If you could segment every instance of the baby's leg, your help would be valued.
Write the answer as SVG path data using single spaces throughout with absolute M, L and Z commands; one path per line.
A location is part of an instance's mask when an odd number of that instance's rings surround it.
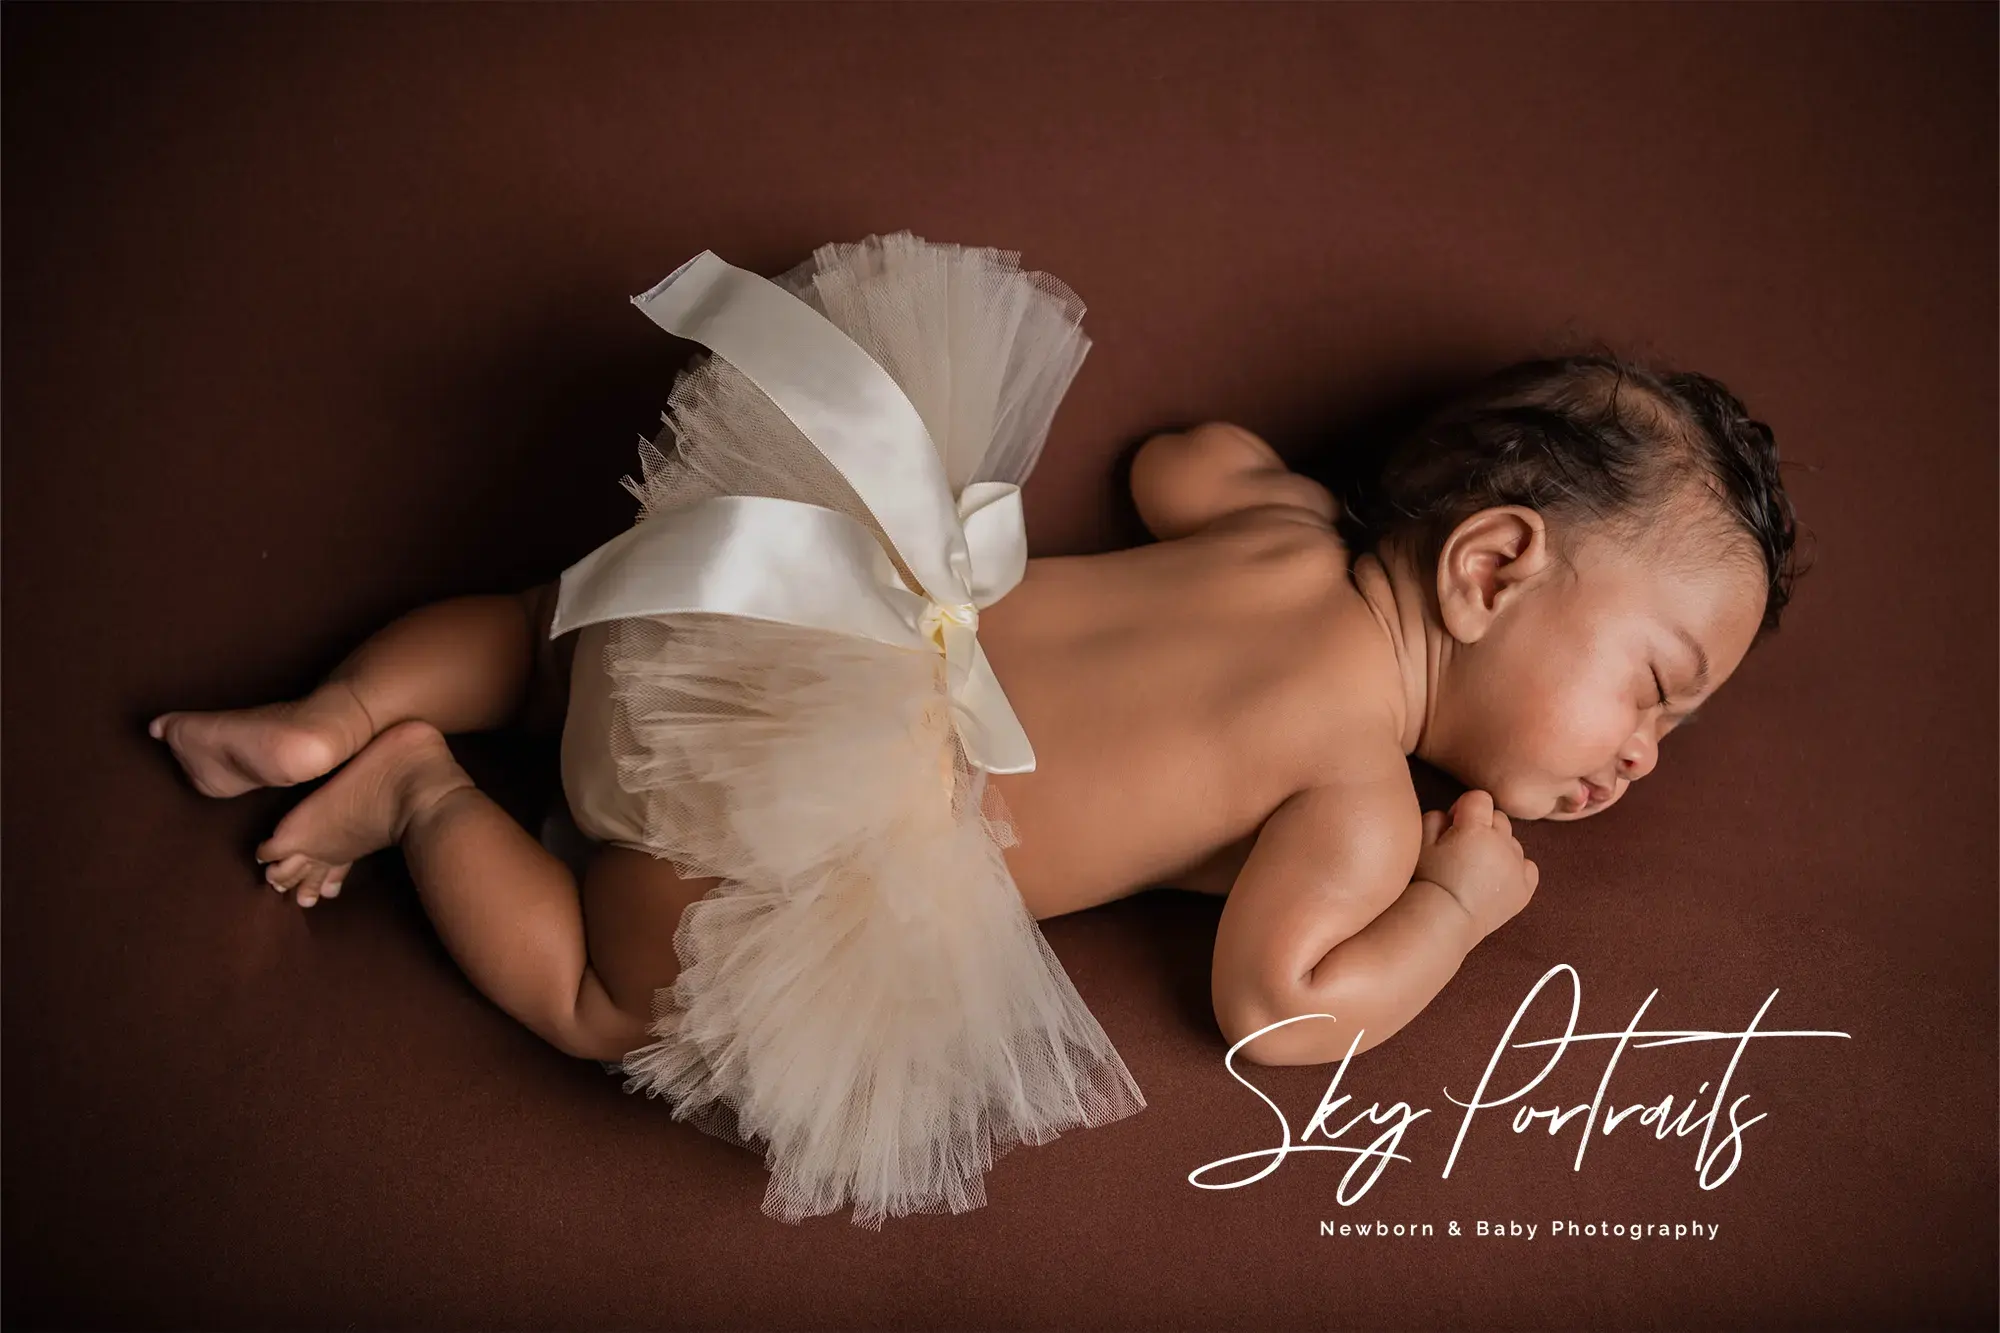
M 582 894 L 588 957 L 611 997 L 627 1013 L 648 1015 L 654 992 L 674 985 L 681 967 L 673 943 L 684 910 L 710 892 L 719 882 L 715 877 L 682 877 L 666 859 L 611 842 L 596 849 L 583 878 Z
M 546 635 L 553 583 L 518 594 L 464 596 L 426 605 L 401 617 L 362 643 L 315 691 L 302 699 L 227 712 L 169 712 L 153 720 L 149 734 L 168 743 L 198 790 L 212 797 L 230 797 L 263 785 L 288 786 L 320 776 L 347 760 L 379 733 L 401 721 L 419 718 L 447 734 L 494 729 L 515 720 L 531 701 L 540 723 L 551 710 L 549 686 L 540 678 L 550 658 L 535 638 Z M 552 709 L 559 727 L 561 708 Z
M 563 1051 L 582 1058 L 616 1059 L 646 1043 L 646 1017 L 621 1012 L 589 963 L 579 891 L 568 869 L 477 788 L 453 758 L 438 727 L 412 720 L 387 728 L 338 774 L 289 813 L 256 855 L 274 863 L 277 879 L 296 885 L 302 906 L 332 890 L 353 860 L 400 843 L 422 902 L 448 951 L 474 985 L 510 1015 Z

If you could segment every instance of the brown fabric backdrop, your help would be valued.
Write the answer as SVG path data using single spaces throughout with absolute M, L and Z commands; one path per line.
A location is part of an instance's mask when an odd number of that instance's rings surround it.
M 1995 12 L 1992 6 L 53 6 L 4 8 L 5 1322 L 14 1327 L 373 1327 L 1990 1328 L 1995 1318 L 1996 641 Z M 1004 1159 L 984 1211 L 860 1231 L 837 1219 L 788 1230 L 759 1215 L 763 1166 L 540 1042 L 473 991 L 435 940 L 393 852 L 309 914 L 262 887 L 250 851 L 301 791 L 204 800 L 142 728 L 159 709 L 239 706 L 299 694 L 372 628 L 426 600 L 547 579 L 631 520 L 620 486 L 688 354 L 627 302 L 700 249 L 773 273 L 825 242 L 899 230 L 1016 250 L 1081 293 L 1095 343 L 1025 497 L 1035 554 L 1099 551 L 1138 541 L 1117 460 L 1150 431 L 1216 417 L 1250 424 L 1296 460 L 1572 330 L 1725 379 L 1776 429 L 1818 557 L 1787 620 L 1631 799 L 1583 826 L 1523 826 L 1543 887 L 1413 1025 L 1344 1071 L 1342 1122 L 1377 1100 L 1431 1108 L 1358 1203 L 1338 1200 L 1351 1154 L 1306 1153 L 1234 1191 L 1191 1186 L 1197 1166 L 1277 1142 L 1273 1111 L 1226 1074 L 1205 988 L 1217 903 L 1165 891 L 1050 924 L 1049 936 L 1150 1098 L 1141 1116 Z M 1583 1119 L 1512 1133 L 1515 1110 L 1590 1102 L 1609 1043 L 1578 1043 L 1525 1099 L 1476 1116 L 1446 1176 L 1465 1101 L 1528 989 L 1561 963 L 1581 976 L 1580 1032 L 1681 1029 L 1760 1027 L 1847 1035 L 1748 1042 L 1729 1078 L 1744 1129 L 1735 1173 L 1704 1190 L 1692 1135 L 1627 1122 L 1574 1165 Z M 1710 1108 L 1734 1041 L 1626 1051 L 1606 1099 Z M 527 819 L 554 794 L 553 748 L 495 735 L 461 738 L 461 755 Z M 1715 1225 L 1714 1239 L 1551 1237 L 1552 1221 Z M 1333 1070 L 1256 1071 L 1297 1132 Z M 1340 1222 L 1433 1223 L 1431 1237 L 1339 1236 Z M 1568 1001 L 1546 992 L 1517 1038 L 1559 1033 Z M 1547 1054 L 1511 1054 L 1488 1095 L 1519 1088 Z M 1537 1225 L 1534 1239 L 1447 1234 L 1480 1221 Z

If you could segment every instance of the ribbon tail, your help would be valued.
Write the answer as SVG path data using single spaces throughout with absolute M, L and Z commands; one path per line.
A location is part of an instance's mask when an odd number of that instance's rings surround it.
M 704 251 L 632 303 L 668 333 L 705 345 L 752 381 L 848 481 L 914 576 L 933 600 L 948 604 L 964 601 L 965 542 L 942 458 L 919 413 L 896 380 L 838 325 L 771 281 Z
M 1010 483 L 982 482 L 969 485 L 958 496 L 958 508 L 971 563 L 971 600 L 982 609 L 1011 591 L 1024 577 L 1028 557 L 1024 515 L 1019 487 Z
M 1010 774 L 1033 772 L 1037 761 L 1027 735 L 997 679 L 982 648 L 975 638 L 971 645 L 971 659 L 963 683 L 958 688 L 957 697 L 976 724 L 960 731 L 960 738 L 972 763 L 990 773 Z
M 862 636 L 897 647 L 920 649 L 930 646 L 915 627 L 925 600 L 906 590 L 878 540 L 865 526 L 842 512 L 770 497 L 726 495 L 677 511 L 656 515 L 610 540 L 563 572 L 549 637 L 601 621 L 687 613 L 730 615 Z

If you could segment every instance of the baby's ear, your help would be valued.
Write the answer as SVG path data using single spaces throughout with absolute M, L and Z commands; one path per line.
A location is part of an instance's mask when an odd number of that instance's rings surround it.
M 1550 566 L 1553 555 L 1545 521 L 1539 512 L 1526 506 L 1508 505 L 1484 509 L 1463 520 L 1448 536 L 1438 555 L 1436 591 L 1443 625 L 1460 643 L 1473 643 L 1484 637 L 1495 617 Z

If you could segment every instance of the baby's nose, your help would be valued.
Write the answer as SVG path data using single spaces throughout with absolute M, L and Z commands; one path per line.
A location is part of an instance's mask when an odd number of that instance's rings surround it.
M 1619 758 L 1619 774 L 1629 781 L 1635 781 L 1648 775 L 1657 763 L 1657 748 L 1640 737 Z

